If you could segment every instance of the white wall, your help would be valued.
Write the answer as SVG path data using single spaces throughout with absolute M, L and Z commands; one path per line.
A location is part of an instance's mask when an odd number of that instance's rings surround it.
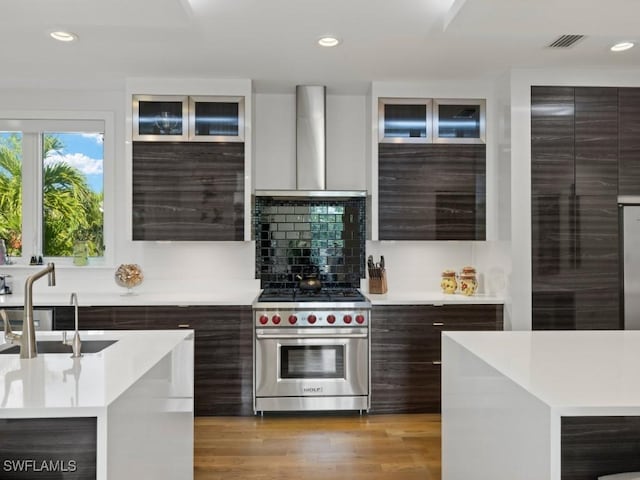
M 640 83 L 640 69 L 617 70 L 613 69 L 520 69 L 512 71 L 511 78 L 511 140 L 512 150 L 511 167 L 511 218 L 512 244 L 514 248 L 511 281 L 511 292 L 513 327 L 518 330 L 531 330 L 531 203 L 531 184 L 530 93 L 532 85 L 639 87 Z
M 113 280 L 113 274 L 118 263 L 139 263 L 143 269 L 146 281 L 140 287 L 141 292 L 189 292 L 205 294 L 233 289 L 258 288 L 259 282 L 254 279 L 254 242 L 131 242 L 130 237 L 130 147 L 127 142 L 131 114 L 127 98 L 134 88 L 135 82 L 116 90 L 103 91 L 46 89 L 0 90 L 0 111 L 50 110 L 112 111 L 115 119 L 115 162 L 114 263 L 103 268 L 73 267 L 58 269 L 58 291 L 120 291 Z M 492 82 L 455 84 L 372 84 L 372 94 L 391 95 L 392 91 L 414 96 L 487 98 L 487 116 L 496 120 L 488 127 L 487 197 L 488 242 L 367 242 L 367 254 L 386 256 L 390 289 L 437 291 L 442 269 L 457 269 L 474 263 L 481 273 L 509 270 L 503 254 L 505 239 L 499 218 L 498 204 L 504 200 L 496 191 L 501 181 L 497 154 L 499 112 Z M 378 181 L 368 159 L 377 154 L 376 135 L 372 135 L 371 112 L 377 112 L 377 105 L 372 107 L 371 95 L 332 95 L 330 91 L 327 97 L 327 147 L 328 185 L 330 189 L 367 190 L 367 173 Z M 258 189 L 287 189 L 295 187 L 295 94 L 252 94 L 252 113 L 248 119 L 253 146 L 254 163 L 248 179 Z M 24 277 L 33 270 L 12 267 L 15 291 L 21 292 Z M 482 291 L 498 293 L 496 283 L 483 282 Z M 161 82 L 145 93 L 166 92 L 166 82 Z M 175 88 L 184 88 L 184 81 L 174 79 Z M 200 81 L 203 91 L 210 87 L 206 81 Z M 36 289 L 48 288 L 37 284 Z
M 255 118 L 257 127 L 255 133 L 255 188 L 260 190 L 279 189 L 295 189 L 296 179 L 295 159 L 296 155 L 296 112 L 295 93 L 286 95 L 282 94 L 255 94 Z M 327 188 L 333 190 L 366 190 L 366 142 L 365 137 L 366 121 L 365 110 L 367 98 L 363 95 L 332 95 L 328 93 L 326 105 L 327 125 Z
M 254 133 L 254 181 L 255 189 L 263 190 L 282 189 L 295 189 L 296 179 L 295 157 L 296 153 L 295 132 L 295 95 L 275 95 L 254 94 L 255 112 L 255 122 L 258 127 Z

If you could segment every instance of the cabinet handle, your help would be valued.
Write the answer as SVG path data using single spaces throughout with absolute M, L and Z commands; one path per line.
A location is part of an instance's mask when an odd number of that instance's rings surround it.
M 433 361 L 432 363 L 433 365 L 437 365 L 438 366 L 442 364 L 442 362 L 440 361 Z
M 436 326 L 444 326 L 444 323 L 442 322 L 433 322 L 433 324 L 431 325 Z
M 191 328 L 190 325 L 191 324 L 180 324 L 179 323 L 178 328 Z

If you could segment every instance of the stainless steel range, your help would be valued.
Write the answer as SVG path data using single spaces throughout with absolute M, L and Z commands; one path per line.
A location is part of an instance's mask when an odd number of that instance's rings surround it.
M 371 303 L 355 288 L 337 289 L 323 289 L 318 292 L 305 292 L 298 290 L 265 290 L 253 304 L 254 320 L 254 412 L 275 411 L 352 410 L 368 411 L 370 407 L 370 330 Z

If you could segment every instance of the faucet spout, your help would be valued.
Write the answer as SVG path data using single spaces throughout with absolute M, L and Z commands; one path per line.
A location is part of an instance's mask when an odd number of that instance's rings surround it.
M 70 297 L 70 304 L 74 306 L 75 327 L 75 331 L 73 339 L 71 342 L 68 342 L 66 338 L 66 330 L 63 334 L 63 344 L 71 345 L 73 354 L 72 353 L 72 358 L 77 358 L 82 356 L 81 351 L 81 340 L 79 335 L 78 316 L 78 310 L 79 306 L 77 293 L 73 292 Z
M 40 271 L 28 277 L 25 282 L 25 295 L 23 329 L 22 334 L 18 337 L 20 341 L 20 359 L 28 359 L 37 357 L 37 351 L 33 313 L 33 283 L 47 274 L 49 281 L 49 286 L 55 286 L 55 267 L 54 263 L 49 263 L 46 267 Z

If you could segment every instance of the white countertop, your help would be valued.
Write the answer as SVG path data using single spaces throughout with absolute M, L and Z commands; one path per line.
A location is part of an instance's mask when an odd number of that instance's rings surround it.
M 426 305 L 471 304 L 504 304 L 504 298 L 496 296 L 481 294 L 477 294 L 470 296 L 459 294 L 445 294 L 440 292 L 414 291 L 390 291 L 385 294 L 372 294 L 363 292 L 371 301 L 373 305 L 418 305 L 422 304 Z
M 136 293 L 129 295 L 118 293 L 102 293 L 78 291 L 79 306 L 125 306 L 182 305 L 186 306 L 191 305 L 251 305 L 259 291 L 255 289 L 239 290 L 221 293 L 213 292 L 209 294 L 177 293 Z M 55 293 L 34 293 L 33 298 L 34 306 L 69 306 L 71 291 Z M 24 306 L 24 296 L 20 294 L 12 294 L 8 295 L 0 295 L 0 307 Z
M 607 331 L 466 332 L 446 332 L 442 334 L 457 343 L 549 406 L 561 415 L 640 415 L 640 331 Z
M 232 291 L 204 293 L 162 293 L 137 293 L 130 295 L 119 293 L 102 293 L 78 291 L 79 306 L 122 306 L 205 305 L 217 306 L 234 305 L 251 305 L 260 292 L 260 289 L 249 289 L 237 289 Z M 481 294 L 470 296 L 459 294 L 446 294 L 439 292 L 407 291 L 395 291 L 380 295 L 362 292 L 370 299 L 373 305 L 426 305 L 433 304 L 437 305 L 460 304 L 504 304 L 504 297 Z M 35 293 L 33 297 L 34 306 L 68 306 L 71 291 L 51 293 Z M 11 294 L 9 295 L 0 295 L 0 307 L 17 307 L 24 305 L 24 298 L 22 294 Z
M 23 416 L 67 416 L 71 411 L 73 416 L 96 415 L 109 405 L 179 344 L 193 335 L 193 330 L 166 331 L 81 331 L 81 341 L 86 342 L 92 340 L 118 340 L 97 354 L 85 354 L 79 359 L 72 359 L 69 354 L 40 354 L 34 359 L 20 359 L 18 354 L 0 354 L 0 417 Z M 37 332 L 38 340 L 60 340 L 63 332 Z

